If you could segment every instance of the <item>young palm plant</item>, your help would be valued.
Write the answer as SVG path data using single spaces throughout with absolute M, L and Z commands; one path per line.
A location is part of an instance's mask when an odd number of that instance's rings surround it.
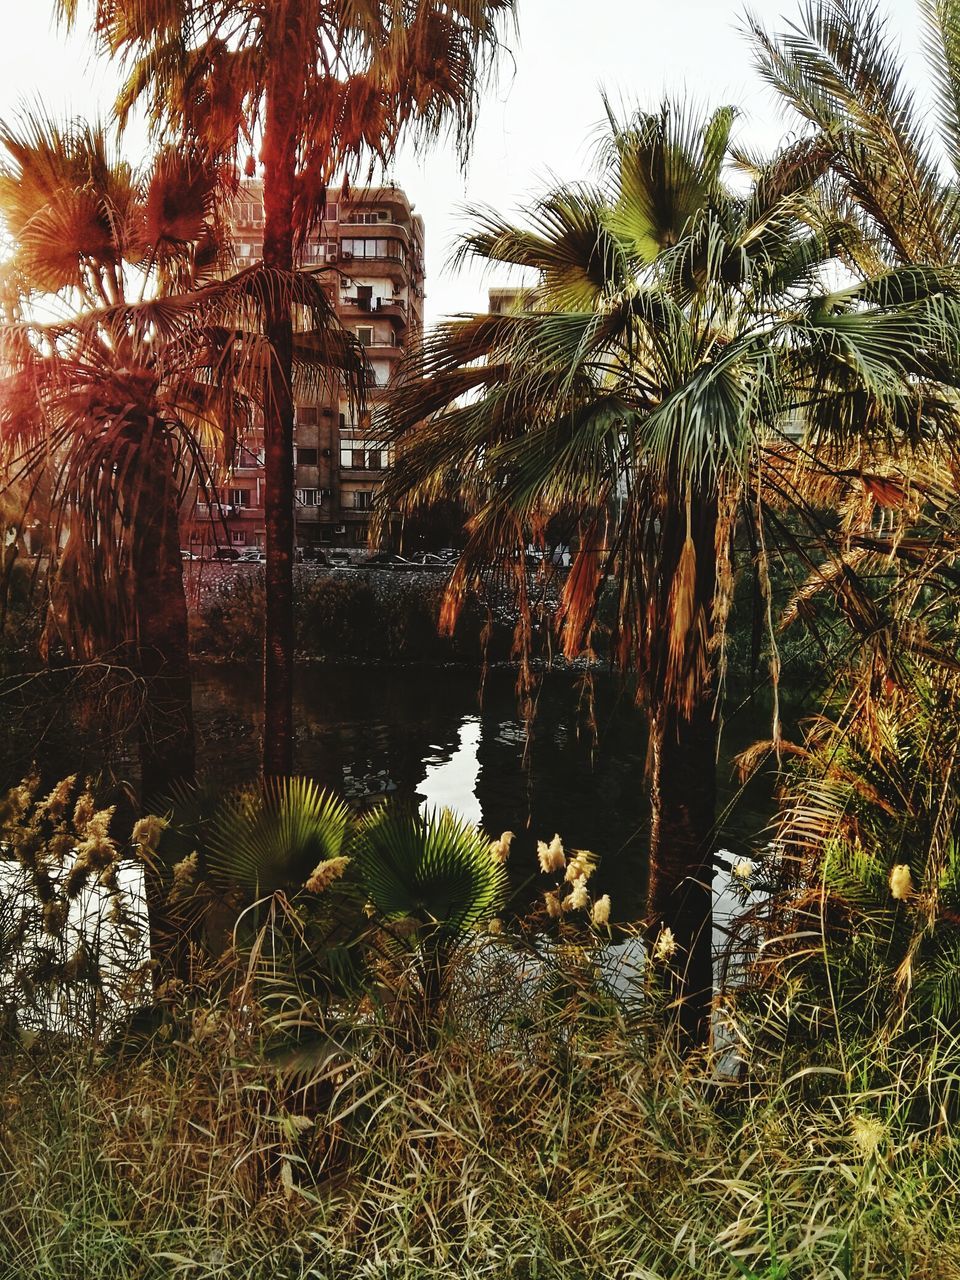
M 486 211 L 460 253 L 529 270 L 535 279 L 516 313 L 450 321 L 425 340 L 386 419 L 399 461 L 384 489 L 384 506 L 408 510 L 442 495 L 470 504 L 469 542 L 449 586 L 442 622 L 450 626 L 475 576 L 495 571 L 512 575 L 521 609 L 520 642 L 529 635 L 530 606 L 523 551 L 556 512 L 573 513 L 578 546 L 556 619 L 565 654 L 595 650 L 600 597 L 612 581 L 616 605 L 609 652 L 616 663 L 635 672 L 650 719 L 651 836 L 647 918 L 653 932 L 669 927 L 684 956 L 681 1017 L 690 1036 L 704 1035 L 712 987 L 710 920 L 719 684 L 724 630 L 733 585 L 732 537 L 738 513 L 755 527 L 755 568 L 766 578 L 764 523 L 771 479 L 781 502 L 788 449 L 781 433 L 786 415 L 836 435 L 923 433 L 928 423 L 927 383 L 951 360 L 959 308 L 949 283 L 932 272 L 906 271 L 848 288 L 833 288 L 838 251 L 858 228 L 822 217 L 814 190 L 827 156 L 811 147 L 789 149 L 770 165 L 737 160 L 749 180 L 746 191 L 727 182 L 733 111 L 700 118 L 670 104 L 619 124 L 611 114 L 598 182 L 556 189 L 537 202 L 519 228 Z
M 166 840 L 184 851 L 190 846 L 202 854 L 203 869 L 215 896 L 239 889 L 241 905 L 257 909 L 245 919 L 249 926 L 257 916 L 253 948 L 262 950 L 265 933 L 270 934 L 270 952 L 292 923 L 294 943 L 289 952 L 291 969 L 303 966 L 333 982 L 335 974 L 356 973 L 361 952 L 376 953 L 371 922 L 378 926 L 380 946 L 413 970 L 428 1008 L 434 1008 L 444 992 L 451 959 L 476 926 L 493 917 L 503 904 L 507 882 L 504 862 L 486 836 L 448 811 L 426 816 L 381 806 L 361 818 L 307 778 L 266 780 L 260 789 L 242 790 L 211 803 L 210 791 L 198 790 L 199 807 L 188 790 L 181 790 Z
M 264 191 L 264 264 L 283 273 L 291 270 L 305 241 L 322 216 L 328 182 L 345 169 L 355 171 L 362 158 L 385 164 L 405 134 L 424 140 L 452 131 L 462 153 L 470 137 L 481 85 L 499 47 L 501 20 L 512 12 L 515 0 L 386 0 L 231 0 L 96 0 L 96 30 L 109 55 L 129 57 L 133 67 L 118 106 L 122 116 L 145 94 L 154 124 L 197 139 L 219 156 L 262 143 Z M 295 332 L 291 310 L 278 298 L 266 309 L 263 332 L 274 354 L 264 378 L 265 444 L 266 605 L 264 775 L 279 776 L 292 772 L 293 576 L 294 534 L 292 364 Z M 77 0 L 57 0 L 60 13 L 73 24 L 83 11 Z
M 844 679 L 845 706 L 809 720 L 801 744 L 791 747 L 774 839 L 762 871 L 774 893 L 748 916 L 767 943 L 759 953 L 756 973 L 780 988 L 785 981 L 793 990 L 791 1003 L 800 1021 L 831 1024 L 847 1045 L 928 1031 L 937 1021 L 954 1031 L 960 1023 L 960 845 L 957 840 L 958 798 L 956 781 L 958 692 L 957 666 L 900 654 L 899 682 L 882 697 L 871 696 L 867 680 Z

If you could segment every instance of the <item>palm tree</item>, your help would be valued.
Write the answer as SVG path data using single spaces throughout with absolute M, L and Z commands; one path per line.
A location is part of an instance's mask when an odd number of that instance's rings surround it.
M 195 319 L 199 306 L 168 304 L 171 315 L 126 299 L 175 276 L 198 285 L 219 254 L 215 218 L 216 175 L 193 156 L 164 154 L 141 175 L 115 157 L 102 130 L 81 125 L 63 127 L 37 117 L 0 133 L 9 160 L 0 173 L 0 210 L 17 247 L 10 266 L 18 296 L 15 315 L 3 328 L 3 352 L 7 370 L 0 428 L 10 481 L 45 474 L 55 490 L 65 541 L 52 593 L 51 631 L 74 654 L 117 652 L 134 642 L 136 671 L 145 682 L 145 713 L 140 720 L 144 791 L 162 791 L 174 778 L 192 775 L 194 747 L 189 694 L 186 611 L 179 548 L 176 454 L 200 450 L 193 429 L 212 400 L 211 391 L 187 362 L 183 317 Z
M 194 772 L 194 751 L 186 606 L 180 549 L 179 506 L 193 475 L 209 490 L 215 481 L 211 459 L 218 443 L 228 459 L 258 397 L 267 361 L 257 332 L 265 307 L 278 297 L 302 307 L 314 324 L 303 343 L 311 369 L 360 367 L 347 345 L 330 331 L 331 308 L 316 281 L 253 269 L 223 282 L 226 239 L 221 230 L 222 175 L 196 151 L 166 149 L 140 173 L 115 156 L 103 131 L 80 123 L 64 127 L 29 116 L 18 129 L 0 128 L 8 160 L 0 172 L 0 211 L 17 247 L 8 267 L 16 298 L 0 334 L 0 357 L 5 373 L 0 401 L 0 448 L 10 486 L 47 483 L 57 520 L 53 541 L 59 552 L 51 579 L 48 642 L 80 658 L 95 656 L 133 670 L 141 689 L 140 750 L 143 807 L 148 810 Z M 163 911 L 159 883 L 148 877 L 152 928 L 162 929 Z
M 925 33 L 925 50 L 937 108 L 933 115 L 918 102 L 885 13 L 871 0 L 813 0 L 784 34 L 769 34 L 755 18 L 749 22 L 758 68 L 789 109 L 808 127 L 802 144 L 826 153 L 834 179 L 833 196 L 859 223 L 864 234 L 850 265 L 866 274 L 891 264 L 956 265 L 960 260 L 960 205 L 956 196 L 960 177 L 960 4 L 955 0 L 918 0 Z
M 499 47 L 500 20 L 514 10 L 514 0 L 403 0 L 230 0 L 97 0 L 96 29 L 110 55 L 128 55 L 134 65 L 118 106 L 122 116 L 146 93 L 153 122 L 202 141 L 222 156 L 261 139 L 264 183 L 264 263 L 268 268 L 288 272 L 322 215 L 327 185 L 343 169 L 355 170 L 363 156 L 385 164 L 406 131 L 423 140 L 451 131 L 462 153 L 472 130 L 480 87 Z M 292 771 L 293 585 L 294 528 L 292 355 L 294 338 L 291 312 L 277 300 L 264 316 L 264 332 L 275 354 L 264 383 L 266 578 L 264 774 L 285 775 Z M 71 24 L 82 10 L 77 0 L 58 0 L 58 10 Z
M 736 158 L 751 180 L 743 195 L 725 183 L 733 113 L 727 108 L 704 120 L 667 105 L 619 124 L 611 115 L 599 182 L 556 189 L 534 204 L 525 226 L 515 227 L 488 210 L 462 244 L 462 254 L 528 269 L 536 278 L 515 313 L 449 320 L 427 338 L 386 418 L 399 461 L 383 492 L 383 506 L 408 510 L 439 496 L 457 496 L 472 507 L 468 543 L 448 589 L 442 624 L 450 627 L 472 581 L 490 572 L 512 575 L 521 608 L 518 642 L 529 642 L 530 608 L 523 550 L 556 512 L 575 511 L 577 550 L 556 616 L 564 653 L 570 656 L 595 649 L 600 637 L 598 605 L 611 579 L 616 605 L 609 652 L 619 667 L 635 671 L 650 720 L 651 830 L 647 922 L 654 934 L 668 928 L 684 959 L 673 989 L 685 997 L 681 1019 L 691 1037 L 704 1034 L 712 984 L 710 920 L 717 736 L 724 630 L 732 594 L 734 525 L 739 515 L 753 526 L 756 571 L 766 579 L 765 518 L 769 502 L 790 492 L 782 423 L 789 412 L 841 437 L 869 429 L 903 434 L 906 422 L 925 427 L 925 383 L 950 347 L 958 310 L 953 294 L 935 274 L 910 270 L 842 290 L 826 285 L 838 250 L 857 229 L 822 221 L 812 189 L 825 159 L 815 148 L 794 148 L 767 166 Z

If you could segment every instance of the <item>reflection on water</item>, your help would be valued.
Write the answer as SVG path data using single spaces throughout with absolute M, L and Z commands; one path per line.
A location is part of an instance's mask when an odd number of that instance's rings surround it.
M 414 806 L 449 807 L 496 836 L 506 829 L 518 833 L 512 860 L 517 884 L 529 879 L 534 869 L 536 841 L 559 832 L 569 847 L 590 848 L 601 856 L 604 874 L 614 877 L 601 891 L 617 891 L 634 902 L 642 895 L 646 812 L 643 717 L 611 680 L 597 686 L 596 735 L 588 729 L 581 708 L 581 680 L 567 673 L 550 674 L 542 684 L 534 727 L 529 733 L 518 711 L 512 671 L 490 671 L 481 698 L 478 673 L 457 668 L 405 669 L 319 665 L 299 669 L 295 696 L 296 768 L 360 806 L 384 796 Z M 232 666 L 198 669 L 195 681 L 201 767 L 228 782 L 256 776 L 262 721 L 257 675 Z
M 452 808 L 468 821 L 476 825 L 482 824 L 483 814 L 477 794 L 477 785 L 480 773 L 479 752 L 482 731 L 480 717 L 471 715 L 464 718 L 460 726 L 458 743 L 452 753 L 446 754 L 442 748 L 437 748 L 437 754 L 424 760 L 426 774 L 418 789 L 424 797 L 420 809 L 425 812 L 442 808 Z
M 589 727 L 582 678 L 572 673 L 548 673 L 540 688 L 535 722 L 530 732 L 518 713 L 513 672 L 495 669 L 488 674 L 481 701 L 477 672 L 455 668 L 396 668 L 317 665 L 298 669 L 296 693 L 296 768 L 360 806 L 382 797 L 417 806 L 450 807 L 495 836 L 508 829 L 518 833 L 510 865 L 521 907 L 538 890 L 534 876 L 536 841 L 560 833 L 567 847 L 590 849 L 600 857 L 596 892 L 610 892 L 618 918 L 638 912 L 643 897 L 648 816 L 644 719 L 615 679 L 597 679 L 594 691 L 594 731 Z M 256 776 L 262 723 L 258 672 L 234 667 L 207 667 L 197 670 L 195 679 L 201 767 L 226 782 L 247 780 Z M 763 726 L 754 725 L 724 728 L 728 752 L 762 734 Z M 740 807 L 737 820 L 755 832 L 763 818 Z M 736 825 L 721 834 L 723 843 L 736 838 Z M 721 765 L 721 782 L 729 776 L 729 767 Z

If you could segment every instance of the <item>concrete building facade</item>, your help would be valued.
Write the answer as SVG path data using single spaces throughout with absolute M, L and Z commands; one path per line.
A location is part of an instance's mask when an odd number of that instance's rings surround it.
M 318 545 L 360 547 L 367 544 L 373 499 L 392 458 L 372 426 L 405 351 L 422 333 L 424 289 L 424 223 L 403 191 L 393 184 L 362 189 L 328 200 L 321 225 L 304 252 L 303 266 L 321 268 L 323 285 L 341 324 L 355 335 L 366 351 L 369 367 L 365 412 L 356 413 L 344 388 L 333 383 L 328 393 L 310 401 L 297 395 L 295 418 L 295 471 L 297 543 L 302 548 Z M 195 502 L 188 533 L 193 550 L 227 541 L 240 551 L 264 546 L 262 433 L 256 423 L 237 447 L 233 466 L 218 485 L 218 491 Z M 262 183 L 245 181 L 234 205 L 234 232 L 238 265 L 251 266 L 263 256 Z

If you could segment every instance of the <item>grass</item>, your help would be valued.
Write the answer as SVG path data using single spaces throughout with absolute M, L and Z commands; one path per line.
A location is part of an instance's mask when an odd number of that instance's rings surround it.
M 0 1273 L 32 1280 L 156 1277 L 382 1280 L 666 1280 L 940 1279 L 960 1274 L 960 1219 L 955 1211 L 959 1152 L 948 1121 L 960 1055 L 946 1034 L 932 1033 L 925 1051 L 889 1049 L 883 1062 L 823 1047 L 801 1060 L 770 1034 L 756 1037 L 743 1075 L 723 1074 L 706 1058 L 681 1062 L 645 1022 L 591 987 L 589 962 L 522 986 L 494 943 L 492 966 L 460 972 L 445 1028 L 411 1036 L 409 1020 L 365 1004 L 348 1022 L 300 1006 L 294 1013 L 323 1047 L 307 1074 L 290 1073 L 271 1052 L 277 1016 L 235 995 L 184 1013 L 140 1056 L 39 1041 L 30 1052 L 7 1052 L 0 1067 Z

